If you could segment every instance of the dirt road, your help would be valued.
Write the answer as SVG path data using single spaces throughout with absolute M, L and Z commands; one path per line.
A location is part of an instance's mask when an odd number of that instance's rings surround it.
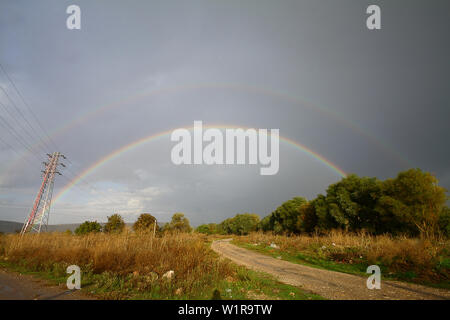
M 242 265 L 254 270 L 265 272 L 274 276 L 280 281 L 288 284 L 301 287 L 307 291 L 318 294 L 327 299 L 350 300 L 361 300 L 383 299 L 394 300 L 398 299 L 405 300 L 410 299 L 419 300 L 428 299 L 439 300 L 443 299 L 450 300 L 450 290 L 438 289 L 400 282 L 394 281 L 381 281 L 381 289 L 369 290 L 366 285 L 367 278 L 343 273 L 314 268 L 276 259 L 265 255 L 235 246 L 230 243 L 231 239 L 214 241 L 211 246 L 214 251 L 238 264 Z
M 41 280 L 29 275 L 25 275 L 0 269 L 0 300 L 83 300 L 94 299 L 84 295 L 78 291 L 69 290 L 64 286 L 59 287 L 54 285 L 50 285 L 47 281 Z

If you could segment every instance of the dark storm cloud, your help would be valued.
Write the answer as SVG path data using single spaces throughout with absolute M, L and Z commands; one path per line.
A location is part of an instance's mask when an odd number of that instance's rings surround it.
M 448 128 L 450 94 L 448 88 L 450 46 L 447 33 L 450 28 L 448 1 L 343 1 L 142 1 L 76 1 L 82 11 L 82 30 L 70 31 L 65 28 L 65 9 L 72 1 L 3 1 L 0 5 L 0 61 L 26 97 L 50 134 L 74 119 L 97 108 L 123 101 L 120 106 L 90 118 L 53 139 L 71 161 L 69 170 L 77 174 L 109 153 L 142 137 L 202 120 L 207 124 L 220 123 L 265 128 L 279 128 L 282 135 L 298 141 L 329 159 L 349 173 L 387 178 L 413 165 L 435 173 L 445 187 L 450 188 L 449 151 L 445 144 L 449 137 Z M 280 151 L 280 173 L 272 177 L 260 177 L 255 166 L 230 168 L 174 166 L 170 161 L 171 144 L 168 138 L 146 144 L 109 162 L 85 178 L 90 185 L 80 183 L 55 204 L 51 222 L 80 221 L 86 216 L 104 217 L 116 209 L 132 221 L 140 211 L 148 211 L 167 221 L 174 211 L 184 211 L 194 223 L 222 220 L 238 212 L 253 211 L 265 216 L 282 202 L 296 195 L 313 197 L 339 178 L 333 171 L 301 151 L 282 144 Z M 23 221 L 40 183 L 40 162 L 31 156 L 28 162 L 11 166 L 18 156 L 9 148 L 1 145 L 1 181 L 0 218 Z M 370 31 L 365 27 L 367 5 L 377 3 L 382 8 L 382 30 Z M 19 152 L 24 148 L 2 127 L 1 136 Z M 6 78 L 1 74 L 0 85 L 14 93 Z M 62 178 L 57 181 L 55 194 L 67 181 Z M 51 149 L 41 148 L 38 153 L 40 158 Z

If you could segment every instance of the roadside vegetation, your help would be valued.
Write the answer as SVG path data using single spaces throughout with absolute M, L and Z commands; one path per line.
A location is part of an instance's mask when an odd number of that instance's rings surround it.
M 450 289 L 450 240 L 442 238 L 433 240 L 382 235 L 374 236 L 366 233 L 352 234 L 339 231 L 332 231 L 325 235 L 300 235 L 286 236 L 259 232 L 244 236 L 234 237 L 233 243 L 242 247 L 288 261 L 320 268 L 353 274 L 367 276 L 366 270 L 369 265 L 378 265 L 381 269 L 383 279 L 394 279 Z
M 21 235 L 0 235 L 0 264 L 4 267 L 26 273 L 32 273 L 64 285 L 67 279 L 66 268 L 70 265 L 78 265 L 82 271 L 82 290 L 97 297 L 105 299 L 285 299 L 318 299 L 318 296 L 305 293 L 298 288 L 280 283 L 270 276 L 262 273 L 250 271 L 242 267 L 238 267 L 227 260 L 219 258 L 208 246 L 205 237 L 198 234 L 172 233 L 161 234 L 154 238 L 152 234 L 145 234 L 126 231 L 120 233 L 104 233 L 94 232 L 84 235 L 70 235 L 66 233 L 48 233 Z

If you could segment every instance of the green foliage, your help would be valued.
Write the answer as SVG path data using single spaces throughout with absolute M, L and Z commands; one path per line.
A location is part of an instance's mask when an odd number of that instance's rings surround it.
M 269 215 L 265 217 L 260 221 L 260 222 L 257 227 L 257 229 L 266 232 L 271 230 L 270 227 L 270 215 Z
M 262 229 L 270 230 L 276 233 L 293 233 L 297 232 L 297 221 L 300 214 L 299 210 L 301 206 L 307 203 L 306 199 L 302 197 L 296 197 L 290 200 L 289 200 L 284 203 L 273 212 L 271 214 L 268 220 L 263 219 L 263 224 L 260 225 Z
M 184 215 L 183 213 L 176 213 L 172 216 L 172 220 L 164 226 L 163 230 L 167 232 L 186 232 L 188 233 L 192 231 L 189 221 Z
M 157 232 L 158 231 L 158 227 L 157 223 L 156 218 L 152 216 L 153 215 L 146 213 L 144 213 L 139 216 L 137 220 L 133 225 L 133 230 L 138 233 L 150 233 L 154 231 L 155 228 Z
M 211 224 L 204 224 L 197 227 L 195 231 L 199 233 L 208 234 L 215 234 L 219 232 L 218 229 L 218 225 L 214 223 L 209 223 Z
M 255 214 L 246 213 L 242 214 L 237 214 L 234 218 L 229 218 L 220 223 L 219 226 L 220 233 L 225 234 L 230 234 L 245 235 L 252 231 L 256 231 L 256 230 L 260 221 L 259 215 Z
M 429 173 L 423 172 L 419 169 L 411 169 L 407 171 L 399 173 L 395 179 L 389 179 L 383 182 L 382 191 L 382 195 L 376 207 L 377 211 L 383 216 L 383 222 L 399 228 L 401 232 L 406 232 L 412 235 L 422 234 L 428 236 L 437 232 L 439 219 L 447 199 L 446 190 L 438 185 L 438 180 Z
M 334 226 L 351 231 L 365 229 L 371 232 L 376 232 L 379 227 L 375 205 L 380 195 L 380 181 L 375 178 L 371 178 L 365 177 L 361 178 L 355 175 L 350 175 L 337 183 L 330 185 L 327 190 L 326 203 L 328 207 L 328 213 L 324 217 L 330 221 L 322 221 L 322 224 Z
M 75 234 L 78 235 L 82 235 L 94 232 L 101 232 L 102 227 L 101 226 L 97 221 L 86 221 L 83 223 L 75 229 Z M 71 231 L 70 230 L 66 230 L 65 234 L 67 234 L 70 232 L 71 235 Z
M 450 237 L 450 208 L 446 206 L 443 208 L 439 217 L 438 225 L 439 225 L 440 232 L 444 235 L 448 237 Z
M 316 202 L 312 201 L 302 205 L 299 209 L 299 216 L 298 218 L 296 227 L 297 231 L 310 233 L 314 231 L 318 223 L 318 217 L 316 214 L 315 207 L 315 203 Z
M 333 229 L 340 229 L 354 232 L 364 230 L 373 234 L 407 234 L 413 236 L 421 235 L 425 237 L 431 237 L 439 233 L 449 236 L 450 232 L 450 216 L 449 209 L 444 205 L 447 199 L 446 190 L 438 185 L 438 180 L 429 173 L 423 172 L 419 169 L 412 169 L 399 173 L 396 178 L 383 181 L 374 178 L 362 177 L 352 174 L 329 186 L 325 195 L 319 195 L 313 200 L 308 202 L 303 198 L 298 197 L 288 201 L 275 210 L 272 214 L 264 218 L 259 225 L 259 229 L 265 231 L 272 231 L 276 233 L 321 232 Z
M 125 228 L 125 223 L 122 217 L 118 214 L 112 214 L 114 215 L 108 217 L 108 221 L 104 227 L 104 232 L 109 233 L 121 233 Z
M 448 211 L 444 205 L 447 198 L 445 189 L 439 186 L 436 178 L 430 174 L 423 172 L 419 169 L 412 169 L 399 173 L 395 179 L 389 179 L 382 181 L 375 178 L 359 177 L 355 175 L 351 175 L 328 187 L 326 196 L 320 195 L 305 206 L 300 207 L 297 229 L 304 232 L 323 231 L 337 228 L 349 231 L 356 231 L 365 230 L 373 234 L 408 234 L 412 236 L 422 235 L 428 237 L 435 235 L 440 229 L 443 234 L 449 234 L 446 230 L 448 223 Z

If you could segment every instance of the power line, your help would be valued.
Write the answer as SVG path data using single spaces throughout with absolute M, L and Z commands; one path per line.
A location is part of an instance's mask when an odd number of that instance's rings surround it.
M 20 98 L 22 102 L 28 110 L 50 143 L 58 150 L 60 149 L 58 146 L 49 135 L 28 103 L 21 92 L 18 88 L 1 63 L 0 64 L 0 68 Z M 36 137 L 43 143 L 41 144 L 50 150 L 50 147 L 37 131 L 33 125 L 29 121 L 5 89 L 0 86 L 0 88 L 8 99 L 17 112 L 27 124 L 31 130 L 35 133 Z M 17 133 L 14 128 L 10 126 L 8 122 L 2 117 L 3 122 L 11 129 L 9 130 L 16 134 L 15 138 L 34 156 L 37 158 L 36 154 L 32 151 L 33 147 L 28 144 L 27 140 Z M 110 198 L 107 194 L 99 190 L 83 178 L 79 177 L 77 181 L 82 183 L 80 184 L 88 189 L 94 190 L 103 198 L 113 203 L 115 200 Z M 5 105 L 2 104 L 2 106 L 28 136 L 33 140 L 33 136 L 21 124 L 13 114 L 9 112 Z M 76 178 L 76 174 L 74 173 L 68 167 L 68 171 L 72 173 Z M 5 144 L 11 148 L 11 146 L 1 139 Z M 78 188 L 81 189 L 78 185 L 74 185 Z
M 43 140 L 37 131 L 31 124 L 20 109 L 12 99 L 7 92 L 1 85 L 0 88 L 11 103 L 17 112 L 24 120 L 37 137 L 43 144 L 47 149 L 48 147 L 48 151 L 52 150 L 51 149 L 47 143 Z
M 13 120 L 14 118 L 14 120 L 18 127 L 19 127 L 32 139 L 30 140 L 34 140 L 33 136 L 30 134 L 28 130 L 26 130 L 17 118 L 12 112 L 10 112 L 9 108 L 7 108 L 0 100 L 0 105 Z
M 12 150 L 20 157 L 21 155 L 15 148 L 8 143 L 0 136 L 0 141 L 5 145 Z M 33 165 L 33 163 L 28 159 L 25 160 L 30 164 Z
M 16 131 L 14 127 L 11 126 L 7 120 L 5 120 L 0 114 L 1 125 L 8 130 L 11 135 L 26 149 L 32 154 L 35 156 L 36 156 L 32 150 L 32 148 L 20 134 Z
M 35 114 L 32 110 L 22 94 L 12 79 L 8 74 L 2 64 L 0 62 L 0 68 L 3 72 L 18 94 L 21 99 L 23 103 L 31 114 L 38 125 L 44 133 L 45 135 L 48 139 L 53 145 L 56 149 L 61 151 L 59 147 L 57 145 L 48 134 L 43 126 Z

